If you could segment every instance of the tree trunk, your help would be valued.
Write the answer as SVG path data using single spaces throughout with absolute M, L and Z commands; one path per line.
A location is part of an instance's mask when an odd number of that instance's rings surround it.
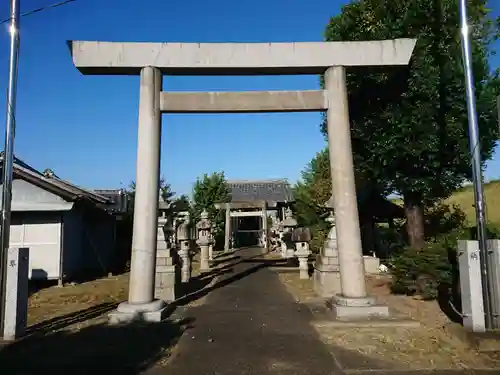
M 419 197 L 413 194 L 404 194 L 404 205 L 405 215 L 407 220 L 406 227 L 409 242 L 410 246 L 416 249 L 421 249 L 425 246 L 424 227 L 424 210 L 423 206 L 422 201 Z

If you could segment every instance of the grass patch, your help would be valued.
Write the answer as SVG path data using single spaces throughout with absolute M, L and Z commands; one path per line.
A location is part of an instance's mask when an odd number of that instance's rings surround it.
M 367 287 L 370 295 L 376 296 L 378 300 L 403 317 L 407 317 L 420 322 L 420 327 L 416 328 L 397 327 L 335 327 L 312 324 L 317 331 L 322 341 L 330 347 L 332 353 L 349 351 L 354 356 L 368 363 L 376 363 L 383 368 L 389 368 L 393 370 L 422 369 L 451 369 L 496 368 L 500 363 L 493 357 L 472 349 L 456 338 L 448 334 L 443 328 L 449 321 L 435 301 L 425 301 L 415 297 L 390 294 L 390 279 L 385 277 L 367 276 Z M 301 280 L 298 273 L 277 274 L 281 281 L 298 302 L 307 302 L 315 298 L 312 280 Z
M 491 224 L 496 227 L 500 227 L 500 211 L 496 209 L 500 204 L 500 181 L 491 181 L 491 182 L 484 184 L 484 193 L 485 199 L 487 220 L 489 224 Z M 457 191 L 449 198 L 445 202 L 451 205 L 455 204 L 460 206 L 467 216 L 467 221 L 470 225 L 474 225 L 475 221 L 474 194 L 472 185 L 461 188 Z
M 95 314 L 87 315 L 92 317 L 82 322 L 75 322 L 76 326 L 69 320 L 67 325 L 72 329 L 77 329 L 81 328 L 81 324 L 88 325 L 94 323 L 94 320 L 100 318 L 115 305 L 127 299 L 129 273 L 121 275 L 99 279 L 75 285 L 69 285 L 62 287 L 53 286 L 39 290 L 30 296 L 28 304 L 28 325 L 32 329 L 40 326 L 45 322 L 54 321 L 55 319 L 64 320 L 65 316 L 71 317 L 79 312 L 95 310 Z M 99 306 L 102 306 L 104 311 L 100 314 Z
M 500 211 L 496 209 L 500 204 L 500 180 L 495 180 L 484 184 L 484 192 L 486 208 L 486 214 L 488 223 L 496 227 L 500 227 Z M 457 190 L 447 199 L 444 202 L 449 205 L 458 205 L 465 212 L 468 225 L 475 225 L 476 217 L 475 219 L 474 196 L 473 185 L 467 185 Z M 402 206 L 404 202 L 399 198 L 395 199 L 391 199 L 392 202 Z

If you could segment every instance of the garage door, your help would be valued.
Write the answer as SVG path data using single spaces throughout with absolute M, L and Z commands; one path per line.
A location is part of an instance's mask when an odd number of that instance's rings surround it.
M 10 247 L 26 247 L 30 249 L 29 255 L 30 275 L 30 279 L 38 280 L 49 279 L 55 279 L 59 278 L 60 254 L 61 228 L 60 219 L 52 217 L 31 217 L 27 218 L 19 218 L 12 221 L 10 233 Z

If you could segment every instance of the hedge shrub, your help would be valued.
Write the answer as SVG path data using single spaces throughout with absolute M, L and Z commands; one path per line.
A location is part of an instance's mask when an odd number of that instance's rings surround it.
M 440 284 L 452 285 L 456 282 L 458 273 L 457 260 L 457 240 L 472 240 L 477 239 L 476 228 L 466 226 L 466 216 L 458 206 L 449 207 L 443 204 L 436 204 L 426 210 L 425 230 L 426 234 L 426 246 L 420 250 L 407 247 L 403 250 L 392 255 L 390 259 L 390 265 L 392 277 L 392 293 L 407 294 L 417 294 L 426 299 L 435 299 L 437 295 L 437 289 Z M 493 239 L 500 238 L 500 229 L 493 226 L 488 226 L 488 238 Z
M 393 256 L 390 263 L 392 276 L 392 292 L 400 294 L 417 294 L 426 299 L 435 299 L 437 296 L 437 289 L 440 284 L 453 285 L 456 280 L 456 272 L 458 272 L 457 261 L 457 244 L 458 240 L 466 240 L 475 239 L 476 227 L 462 227 L 442 235 L 427 243 L 425 247 L 421 250 L 416 250 L 412 248 L 407 248 L 402 252 Z M 488 238 L 493 239 L 499 239 L 499 229 L 494 227 L 488 227 Z

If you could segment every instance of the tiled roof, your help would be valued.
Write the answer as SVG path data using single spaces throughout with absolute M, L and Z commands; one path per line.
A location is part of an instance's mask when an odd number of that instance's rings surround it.
M 292 190 L 287 180 L 284 179 L 280 180 L 240 180 L 226 181 L 230 188 L 231 202 L 249 202 L 260 201 L 284 203 L 294 201 Z
M 67 181 L 58 178 L 50 174 L 44 175 L 26 163 L 14 156 L 13 171 L 15 175 L 24 179 L 31 183 L 46 189 L 54 193 L 62 196 L 71 201 L 78 199 L 85 199 L 96 204 L 105 206 L 111 203 L 110 199 L 104 196 L 82 188 Z M 4 157 L 4 153 L 0 152 L 0 170 L 3 163 Z
M 112 204 L 106 207 L 106 211 L 114 213 L 125 213 L 128 208 L 128 203 L 129 199 L 127 193 L 122 189 L 101 189 L 97 190 L 94 190 L 95 193 L 111 200 Z

